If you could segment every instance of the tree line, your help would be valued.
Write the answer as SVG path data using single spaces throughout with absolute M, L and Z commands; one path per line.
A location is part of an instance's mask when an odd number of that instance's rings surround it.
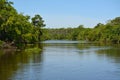
M 44 21 L 40 15 L 38 14 L 37 14 L 33 17 L 28 16 L 30 15 L 25 15 L 21 13 L 18 13 L 16 9 L 12 6 L 13 4 L 13 2 L 6 0 L 0 0 L 0 43 L 1 45 L 1 41 L 8 42 L 14 42 L 16 44 L 27 43 L 31 43 L 38 42 L 42 40 L 52 40 L 50 39 L 59 40 L 83 40 L 90 41 L 103 42 L 120 43 L 120 17 L 117 17 L 111 20 L 110 20 L 105 24 L 99 23 L 93 28 L 85 28 L 84 25 L 81 25 L 76 28 L 58 28 L 54 29 L 42 28 L 45 26 Z
M 120 17 L 117 17 L 113 19 L 108 21 L 106 24 L 99 23 L 95 26 L 93 27 L 95 28 L 86 28 L 82 25 L 81 25 L 76 28 L 64 28 L 48 29 L 44 29 L 44 33 L 43 31 L 44 34 L 43 37 L 44 35 L 44 40 L 50 40 L 52 39 L 57 40 L 55 39 L 60 40 L 83 40 L 97 42 L 112 43 L 118 43 L 119 45 L 120 41 Z
M 13 4 L 13 2 L 6 0 L 0 0 L 0 40 L 6 42 L 13 42 L 17 44 L 22 43 L 32 43 L 37 42 L 41 40 L 42 31 L 42 27 L 44 27 L 45 26 L 44 21 L 40 15 L 38 14 L 37 14 L 33 17 L 32 18 L 28 15 L 25 15 L 21 13 L 18 13 L 16 9 L 12 6 Z

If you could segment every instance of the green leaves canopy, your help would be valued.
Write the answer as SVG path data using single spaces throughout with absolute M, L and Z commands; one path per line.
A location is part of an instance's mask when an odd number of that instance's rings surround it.
M 12 4 L 14 3 L 7 1 L 9 0 L 1 0 L 0 3 L 0 40 L 12 42 L 13 41 L 17 43 L 28 43 L 33 42 L 40 41 L 40 37 L 41 37 L 40 33 L 42 33 L 41 28 L 41 27 L 45 26 L 44 21 L 43 21 L 41 16 L 39 15 L 35 15 L 34 19 L 33 17 L 32 20 L 33 22 L 34 20 L 35 19 L 39 19 L 39 21 L 37 25 L 37 27 L 34 27 L 36 26 L 32 23 L 30 23 L 30 16 L 24 16 L 23 14 L 19 14 L 13 6 L 12 8 Z

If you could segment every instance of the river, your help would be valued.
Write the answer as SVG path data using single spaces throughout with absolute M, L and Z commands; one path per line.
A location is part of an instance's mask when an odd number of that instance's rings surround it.
M 87 43 L 76 41 L 55 41 L 50 40 L 52 41 L 46 41 L 41 43 L 40 46 L 42 49 L 43 50 L 39 52 L 35 51 L 29 52 L 21 51 L 1 50 L 0 51 L 0 80 L 120 80 L 120 46 L 118 45 L 111 45 L 97 44 Z

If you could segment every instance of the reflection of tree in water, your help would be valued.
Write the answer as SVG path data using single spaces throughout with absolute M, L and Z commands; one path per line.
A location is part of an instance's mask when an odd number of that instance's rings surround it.
M 77 48 L 79 53 L 81 54 L 79 55 L 84 55 L 81 53 L 91 53 L 96 52 L 94 51 L 101 49 L 99 48 L 104 48 L 105 46 L 106 45 L 92 43 L 79 43 L 81 44 L 77 44 L 76 48 Z
M 81 50 L 88 49 L 90 48 L 90 44 L 85 44 L 87 43 L 83 44 L 77 44 L 77 46 L 76 47 Z
M 106 44 L 98 43 L 100 44 L 96 43 L 79 43 L 79 45 L 78 43 L 76 47 L 81 50 L 83 50 L 93 48 L 98 48 L 108 46 L 110 45 Z
M 111 48 L 109 49 L 104 49 L 96 51 L 97 54 L 98 52 L 98 56 L 102 56 L 102 55 L 107 57 L 108 59 L 113 60 L 114 60 L 114 63 L 119 63 L 120 65 L 120 49 L 118 48 Z
M 120 75 L 120 47 L 115 47 L 117 48 L 113 47 L 109 49 L 105 49 L 96 51 L 98 57 L 103 57 L 103 56 L 111 63 L 115 64 L 117 68 L 118 69 L 114 72 L 119 75 Z
M 42 55 L 41 52 L 35 53 L 21 51 L 17 52 L 19 51 L 7 50 L 9 51 L 5 50 L 6 51 L 0 51 L 0 80 L 7 80 L 12 76 L 14 76 L 12 75 L 20 69 L 25 67 L 22 67 L 22 65 L 26 64 L 30 64 L 31 62 L 34 63 L 41 63 L 42 59 Z
M 110 60 L 114 60 L 114 63 L 119 63 L 120 65 L 120 45 L 112 45 L 108 44 L 110 45 L 102 44 L 78 44 L 77 47 L 79 50 L 80 55 L 84 55 L 80 53 L 86 53 L 83 51 L 89 52 L 87 53 L 93 52 L 98 53 L 96 54 L 100 57 L 106 56 L 106 58 L 108 58 Z

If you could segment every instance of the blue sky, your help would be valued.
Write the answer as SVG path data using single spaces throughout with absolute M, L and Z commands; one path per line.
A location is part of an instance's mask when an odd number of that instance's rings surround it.
M 21 12 L 25 14 L 25 15 L 27 14 L 31 16 L 35 15 L 36 14 L 40 14 L 43 18 L 45 22 L 47 28 L 58 28 L 65 27 L 63 28 L 70 27 L 76 27 L 80 25 L 84 25 L 86 27 L 93 27 L 98 23 L 106 23 L 107 20 L 112 19 L 116 17 L 120 16 L 120 0 L 9 0 L 14 2 L 14 4 L 13 6 L 17 9 L 19 13 Z

